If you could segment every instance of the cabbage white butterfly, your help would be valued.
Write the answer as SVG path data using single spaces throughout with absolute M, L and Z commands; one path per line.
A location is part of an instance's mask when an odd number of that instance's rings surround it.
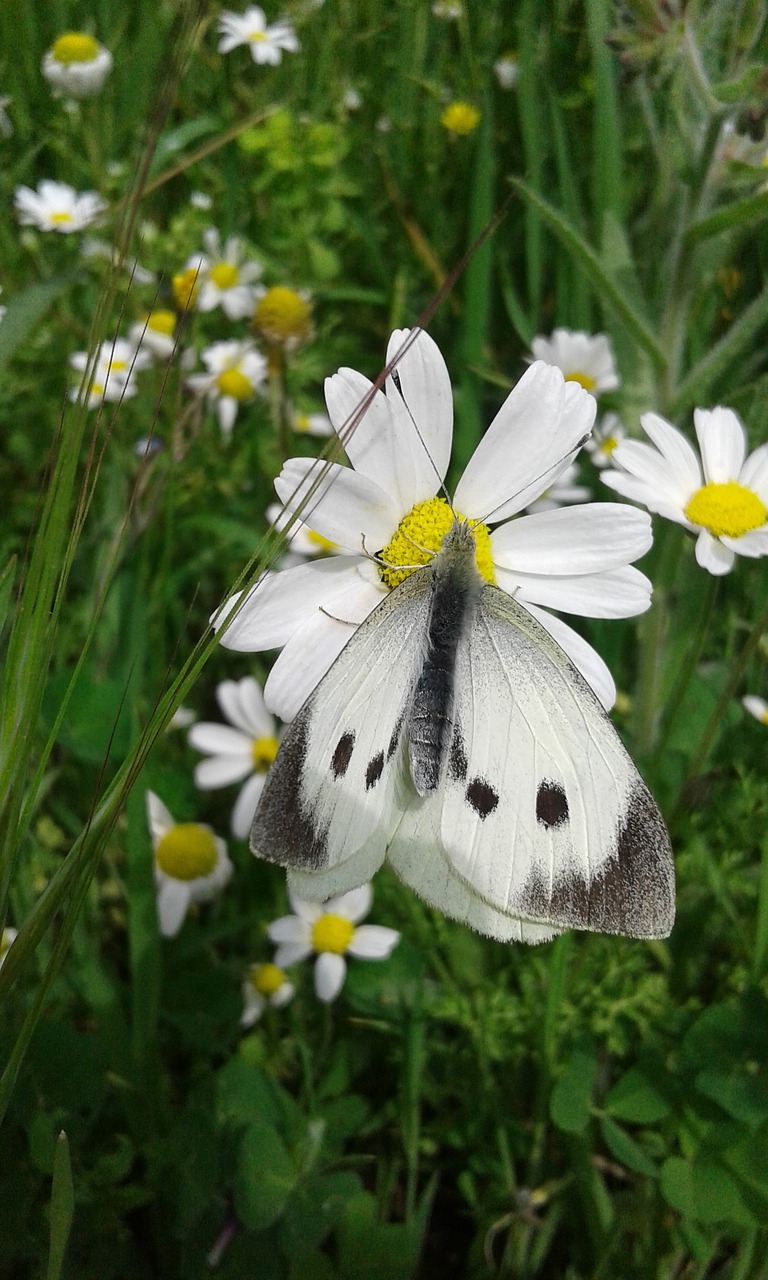
M 405 883 L 440 911 L 500 940 L 541 942 L 570 927 L 650 939 L 668 936 L 674 920 L 674 871 L 669 838 L 657 806 L 595 694 L 557 643 L 530 613 L 505 592 L 483 580 L 477 568 L 471 523 L 455 519 L 430 563 L 413 571 L 362 623 L 289 726 L 262 793 L 250 833 L 253 853 L 288 869 L 290 886 L 303 898 L 327 898 L 368 881 L 386 856 Z

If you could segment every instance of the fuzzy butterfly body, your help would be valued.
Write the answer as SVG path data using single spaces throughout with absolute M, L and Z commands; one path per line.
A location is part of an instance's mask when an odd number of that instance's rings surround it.
M 428 902 L 481 932 L 503 940 L 540 942 L 569 927 L 652 939 L 669 935 L 674 918 L 674 871 L 669 838 L 658 808 L 594 693 L 548 632 L 508 594 L 482 580 L 476 566 L 471 527 L 456 519 L 431 563 L 415 571 L 366 618 L 290 725 L 268 777 L 253 823 L 250 846 L 257 855 L 288 868 L 291 887 L 302 897 L 323 899 L 362 884 L 387 857 L 400 877 Z

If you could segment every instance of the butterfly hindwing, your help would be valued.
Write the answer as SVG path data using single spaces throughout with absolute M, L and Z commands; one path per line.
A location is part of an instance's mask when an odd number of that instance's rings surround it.
M 457 653 L 454 736 L 443 786 L 440 842 L 454 870 L 476 893 L 498 911 L 556 928 L 582 928 L 642 937 L 667 936 L 674 917 L 674 880 L 670 842 L 656 805 L 597 698 L 562 650 L 533 617 L 499 588 L 485 587 L 474 622 L 463 638 Z

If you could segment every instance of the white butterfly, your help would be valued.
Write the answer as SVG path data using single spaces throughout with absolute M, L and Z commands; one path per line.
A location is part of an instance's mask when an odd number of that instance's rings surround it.
M 251 847 L 258 856 L 288 868 L 291 888 L 301 897 L 319 899 L 342 893 L 370 879 L 386 856 L 405 883 L 442 912 L 498 939 L 539 943 L 570 927 L 651 939 L 668 936 L 674 920 L 674 871 L 669 838 L 657 806 L 597 698 L 565 653 L 532 615 L 505 592 L 485 582 L 477 570 L 471 524 L 455 520 L 430 564 L 416 570 L 364 620 L 289 727 L 266 782 L 251 830 Z

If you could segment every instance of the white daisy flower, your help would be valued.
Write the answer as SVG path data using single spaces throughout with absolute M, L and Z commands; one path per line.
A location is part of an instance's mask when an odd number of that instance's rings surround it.
M 176 312 L 165 309 L 155 309 L 145 315 L 129 329 L 129 341 L 136 350 L 143 349 L 162 360 L 170 359 L 176 348 L 175 330 L 176 322 Z
M 213 203 L 211 196 L 206 193 L 199 191 L 194 191 L 190 193 L 189 201 L 190 206 L 201 211 L 207 211 L 212 207 Z
M 463 6 L 460 0 L 436 0 L 432 5 L 432 12 L 435 17 L 448 21 L 455 21 L 461 18 L 463 11 Z
M 626 439 L 615 448 L 612 460 L 618 469 L 604 472 L 602 478 L 613 490 L 697 534 L 695 557 L 699 565 L 714 575 L 724 575 L 732 569 L 737 554 L 753 558 L 768 555 L 768 444 L 761 445 L 748 457 L 745 431 L 734 410 L 718 407 L 711 410 L 695 409 L 694 422 L 700 450 L 700 457 L 682 433 L 658 415 L 650 412 L 641 418 L 641 424 L 653 445 Z
M 567 381 L 577 383 L 586 390 L 595 394 L 614 389 L 620 385 L 610 341 L 605 334 L 591 335 L 558 327 L 549 338 L 536 336 L 531 343 L 533 359 L 543 361 L 560 369 Z
M 281 1008 L 288 1004 L 294 995 L 295 988 L 287 979 L 285 973 L 274 963 L 257 963 L 251 967 L 242 987 L 244 1007 L 239 1024 L 244 1028 L 249 1028 L 260 1019 L 267 1006 L 274 1008 Z
M 218 48 L 219 53 L 227 53 L 241 45 L 249 45 L 253 60 L 258 64 L 278 65 L 281 61 L 283 52 L 297 52 L 300 46 L 293 28 L 289 22 L 282 20 L 268 26 L 263 10 L 257 6 L 250 6 L 241 14 L 226 10 L 221 13 L 218 22 L 219 39 Z
M 154 870 L 158 921 L 161 934 L 165 937 L 174 937 L 179 931 L 191 904 L 209 902 L 223 890 L 231 878 L 233 870 L 224 841 L 214 835 L 208 826 L 195 823 L 176 823 L 163 802 L 152 791 L 146 791 L 148 823 L 154 850 Z
M 212 722 L 198 722 L 189 730 L 188 741 L 192 747 L 207 754 L 209 758 L 197 764 L 194 771 L 195 785 L 202 790 L 211 790 L 245 780 L 232 812 L 231 823 L 232 833 L 239 838 L 247 838 L 268 770 L 277 753 L 279 745 L 275 720 L 265 706 L 261 688 L 252 676 L 236 681 L 228 680 L 218 684 L 216 698 L 229 725 Z
M 97 193 L 90 191 L 79 193 L 66 184 L 44 179 L 38 183 L 36 191 L 23 185 L 15 188 L 14 202 L 17 218 L 22 225 L 32 225 L 43 231 L 56 231 L 60 233 L 74 233 L 91 226 L 107 209 L 106 203 Z
M 201 359 L 208 372 L 188 376 L 186 380 L 188 387 L 197 394 L 205 394 L 215 409 L 222 434 L 227 436 L 231 433 L 240 405 L 253 399 L 267 378 L 267 360 L 250 341 L 228 340 L 214 343 L 201 352 Z
M 563 506 L 588 501 L 592 495 L 589 488 L 578 483 L 579 471 L 578 464 L 573 462 L 561 475 L 541 496 L 529 504 L 526 509 L 528 513 L 547 511 Z
M 493 69 L 500 88 L 505 91 L 513 89 L 517 82 L 519 70 L 518 61 L 514 53 L 504 53 L 493 65 Z
M 329 464 L 302 515 L 305 522 L 339 547 L 342 553 L 270 575 L 255 586 L 222 636 L 222 644 L 239 651 L 283 648 L 264 687 L 267 706 L 289 722 L 358 626 L 416 563 L 427 563 L 452 523 L 451 509 L 436 493 L 448 467 L 452 444 L 453 404 L 449 374 L 436 344 L 425 332 L 418 332 L 380 392 L 363 375 L 345 368 L 326 382 L 327 409 L 338 432 L 366 399 L 369 403 L 353 434 L 343 436 L 351 467 Z M 650 518 L 624 504 L 589 503 L 525 516 L 518 515 L 563 475 L 593 423 L 595 399 L 553 367 L 539 361 L 529 368 L 505 401 L 466 468 L 454 494 L 454 510 L 479 524 L 475 531 L 480 572 L 528 608 L 571 657 L 607 707 L 615 700 L 615 686 L 605 663 L 581 637 L 546 608 L 595 617 L 626 617 L 645 611 L 650 605 L 651 582 L 630 563 L 649 549 L 652 540 Z M 276 484 L 279 497 L 296 509 L 309 479 L 318 480 L 317 460 L 296 457 L 287 462 Z M 389 342 L 387 362 L 401 352 L 409 331 L 395 331 Z M 212 621 L 220 627 L 234 603 L 230 600 Z
M 600 421 L 594 428 L 591 436 L 584 446 L 595 466 L 602 469 L 611 465 L 614 451 L 619 443 L 624 439 L 626 433 L 618 416 L 614 413 L 608 413 L 603 415 Z
M 314 973 L 315 992 L 319 1000 L 328 1004 L 337 997 L 343 985 L 346 973 L 346 956 L 372 960 L 386 959 L 399 940 L 399 932 L 383 926 L 358 924 L 369 912 L 372 901 L 372 890 L 369 883 L 358 888 L 320 904 L 302 900 L 289 891 L 289 900 L 294 914 L 282 917 L 271 924 L 267 931 L 270 941 L 277 944 L 274 961 L 279 968 L 298 962 L 313 954 L 317 956 Z
M 185 271 L 195 273 L 194 305 L 199 312 L 209 312 L 220 306 L 230 320 L 239 320 L 251 315 L 257 300 L 265 291 L 263 287 L 253 284 L 262 274 L 262 266 L 255 260 L 245 261 L 243 240 L 235 236 L 229 237 L 223 245 L 218 230 L 209 227 L 203 234 L 205 253 L 194 255 L 187 260 Z
M 4 962 L 7 954 L 19 931 L 11 927 L 6 926 L 0 933 L 0 968 Z
M 81 32 L 67 32 L 57 38 L 42 59 L 41 72 L 57 96 L 64 95 L 74 98 L 83 98 L 95 96 L 100 92 L 112 67 L 112 54 L 92 36 Z
M 134 376 L 136 371 L 147 367 L 150 362 L 149 354 L 139 351 L 126 339 L 118 338 L 101 342 L 95 362 L 88 352 L 76 352 L 70 358 L 70 366 L 83 375 L 91 374 L 88 378 L 83 378 L 78 386 L 71 389 L 69 395 L 70 400 L 85 402 L 88 408 L 96 407 L 104 402 L 117 402 L 135 395 L 136 391 Z
M 746 711 L 761 723 L 768 726 L 768 702 L 762 698 L 754 695 L 747 695 L 742 698 L 742 704 Z
M 353 87 L 349 85 L 344 92 L 342 103 L 345 109 L 350 112 L 354 112 L 360 109 L 363 100 L 361 94 Z

